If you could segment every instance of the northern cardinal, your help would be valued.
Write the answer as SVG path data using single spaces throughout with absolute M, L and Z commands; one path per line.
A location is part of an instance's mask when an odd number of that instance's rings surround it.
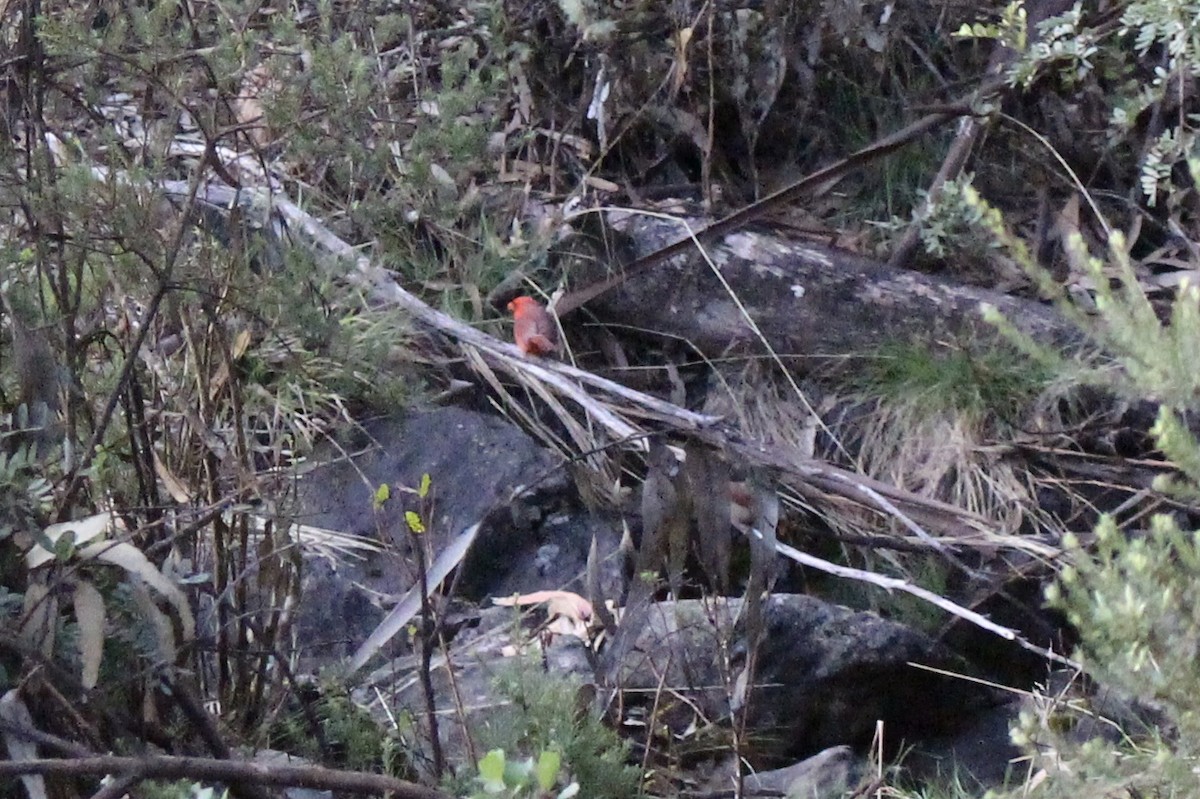
M 518 296 L 509 303 L 507 307 L 514 315 L 514 337 L 517 345 L 525 354 L 546 355 L 556 353 L 558 349 L 558 332 L 556 324 L 546 308 L 529 296 Z

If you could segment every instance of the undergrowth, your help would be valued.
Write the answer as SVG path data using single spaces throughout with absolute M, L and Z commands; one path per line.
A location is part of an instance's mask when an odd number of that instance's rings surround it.
M 869 3 L 784 4 L 791 28 L 761 28 L 765 59 L 736 86 L 720 84 L 697 42 L 704 31 L 720 53 L 736 20 L 633 8 L 653 24 L 624 39 L 616 4 L 560 4 L 546 13 L 502 3 L 343 7 L 323 1 L 295 13 L 251 3 L 126 5 L 117 14 L 63 1 L 6 8 L 6 23 L 30 13 L 4 42 L 3 60 L 14 68 L 0 184 L 12 197 L 0 272 L 10 341 L 0 393 L 8 420 L 0 472 L 2 606 L 73 591 L 83 608 L 95 589 L 111 622 L 137 615 L 154 637 L 132 624 L 100 649 L 106 661 L 85 705 L 58 689 L 39 691 L 39 716 L 64 724 L 50 733 L 85 738 L 101 726 L 79 714 L 103 705 L 145 707 L 170 699 L 136 679 L 178 666 L 242 733 L 250 733 L 289 688 L 272 663 L 292 642 L 283 609 L 298 599 L 300 564 L 286 525 L 287 474 L 331 427 L 350 421 L 356 404 L 406 405 L 419 392 L 430 358 L 402 318 L 376 306 L 343 273 L 257 248 L 226 226 L 191 227 L 204 210 L 192 203 L 168 207 L 155 190 L 164 179 L 202 187 L 221 170 L 237 185 L 280 184 L 348 239 L 369 247 L 427 300 L 477 324 L 495 323 L 483 299 L 514 267 L 538 258 L 553 225 L 523 225 L 527 201 L 539 191 L 559 200 L 601 172 L 620 180 L 654 169 L 692 184 L 724 178 L 756 197 L 770 181 L 836 155 L 897 123 L 899 102 L 863 100 L 910 86 L 904 104 L 953 89 L 955 65 L 981 61 L 942 45 L 926 18 L 893 30 Z M 1156 442 L 1182 474 L 1170 490 L 1185 511 L 1124 530 L 1107 520 L 1094 535 L 1066 541 L 1067 569 L 1050 597 L 1085 633 L 1081 657 L 1094 673 L 1165 709 L 1171 721 L 1160 734 L 1078 744 L 1030 723 L 1024 737 L 1052 795 L 1189 795 L 1198 758 L 1193 577 L 1200 563 L 1191 507 L 1200 481 L 1200 449 L 1188 430 L 1198 394 L 1194 365 L 1200 295 L 1186 286 L 1163 324 L 1130 253 L 1196 240 L 1197 123 L 1185 101 L 1199 59 L 1192 31 L 1200 6 L 1192 0 L 1126 3 L 1119 29 L 1095 41 L 1073 11 L 1016 65 L 1013 85 L 1041 87 L 1050 120 L 1060 110 L 1078 162 L 1137 162 L 1137 204 L 1125 229 L 1145 225 L 1144 241 L 1128 242 L 1085 213 L 1073 222 L 1064 201 L 1055 206 L 1072 272 L 1095 300 L 1096 322 L 1068 302 L 1061 306 L 1123 365 L 1092 376 L 1115 393 L 1162 403 Z M 1026 362 L 1008 352 L 886 350 L 863 359 L 858 391 L 887 401 L 875 429 L 854 447 L 875 474 L 996 518 L 1028 505 L 1028 485 L 984 457 L 983 446 L 999 425 L 1014 425 L 1067 360 L 1019 340 Z M 631 797 L 641 788 L 617 737 L 577 703 L 578 689 L 526 666 L 500 682 L 509 705 L 480 731 L 481 743 L 518 762 L 554 751 L 585 797 Z M 69 541 L 46 565 L 45 585 L 21 561 L 54 521 L 110 524 L 113 544 L 151 551 L 155 564 L 139 574 L 186 578 L 216 598 L 202 648 L 170 638 L 185 625 L 137 599 L 139 573 L 78 562 Z M 964 179 L 946 207 L 926 217 L 926 243 L 940 255 L 977 254 L 983 231 L 1049 295 L 1056 288 L 1015 228 L 979 199 L 980 188 Z M 6 652 L 0 675 L 6 687 L 49 678 L 44 659 L 84 672 L 92 656 L 71 652 L 82 630 L 65 604 L 52 606 L 39 659 Z M 933 145 L 863 182 L 869 212 L 896 215 L 934 164 Z M 321 719 L 359 767 L 386 757 L 353 708 L 329 706 Z M 755 160 L 778 142 L 812 142 L 767 179 Z M 1085 188 L 1065 158 L 1046 189 L 1060 196 Z M 640 88 L 612 100 L 608 122 L 588 113 L 588 97 Z M 533 73 L 542 45 L 561 60 L 552 73 Z M 825 191 L 824 213 L 834 218 L 853 202 Z M 1083 86 L 1089 101 L 1063 105 L 1054 94 Z M 813 138 L 802 136 L 791 109 L 806 107 Z M 798 439 L 808 414 L 788 409 Z M 973 35 L 1009 34 L 994 22 Z M 245 113 L 247 100 L 262 105 L 261 119 Z M 616 72 L 606 90 L 598 64 Z M 926 76 L 896 75 L 901 62 Z M 649 114 L 670 99 L 675 114 Z M 1017 20 L 1016 4 L 995 19 Z
M 479 751 L 501 750 L 511 759 L 540 756 L 544 751 L 557 751 L 561 756 L 562 767 L 571 781 L 578 782 L 581 796 L 603 799 L 625 799 L 641 795 L 639 769 L 627 762 L 628 747 L 597 715 L 591 705 L 589 689 L 569 679 L 546 673 L 532 660 L 519 659 L 503 668 L 496 678 L 495 687 L 504 704 L 487 715 L 486 721 L 475 729 Z M 459 771 L 458 780 L 473 774 Z

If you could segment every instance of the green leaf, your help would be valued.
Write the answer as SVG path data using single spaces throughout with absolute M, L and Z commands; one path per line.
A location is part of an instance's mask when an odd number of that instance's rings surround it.
M 489 752 L 480 760 L 478 765 L 480 777 L 485 793 L 499 793 L 505 790 L 504 776 L 505 772 L 505 754 L 503 749 L 494 749 Z
M 57 561 L 61 563 L 65 563 L 69 561 L 73 555 L 76 549 L 76 535 L 74 530 L 68 530 L 58 537 L 53 546 L 53 553 Z
M 418 535 L 425 533 L 426 529 L 422 520 L 418 513 L 410 510 L 405 512 L 405 519 L 411 532 Z
M 546 750 L 540 755 L 535 772 L 538 785 L 543 792 L 549 791 L 552 786 L 556 783 L 561 765 L 561 756 L 556 750 Z
M 431 487 L 431 477 L 429 473 L 423 473 L 421 479 L 417 493 L 419 497 L 423 499 L 427 497 Z
M 387 482 L 379 485 L 375 492 L 373 499 L 373 509 L 380 510 L 390 497 L 390 488 Z

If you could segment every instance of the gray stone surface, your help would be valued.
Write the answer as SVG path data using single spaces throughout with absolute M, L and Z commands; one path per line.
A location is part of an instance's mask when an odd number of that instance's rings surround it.
M 602 553 L 612 553 L 619 542 L 619 524 L 580 511 L 563 461 L 506 420 L 451 406 L 370 421 L 336 446 L 321 447 L 312 459 L 320 464 L 301 480 L 299 522 L 370 538 L 384 545 L 384 551 L 364 557 L 306 554 L 297 628 L 307 668 L 345 659 L 372 632 L 398 597 L 416 581 L 414 538 L 409 532 L 403 515 L 408 509 L 421 512 L 429 529 L 423 538 L 433 555 L 468 526 L 482 520 L 484 526 L 458 577 L 458 594 L 469 600 L 547 588 L 582 587 L 577 577 L 583 573 L 591 537 L 597 535 Z M 396 487 L 415 487 L 428 472 L 433 486 L 426 504 Z M 391 497 L 380 509 L 373 508 L 375 492 L 380 484 L 389 484 Z M 619 577 L 614 565 L 607 572 L 610 583 Z
M 854 753 L 849 746 L 843 746 L 829 748 L 791 766 L 776 770 L 752 774 L 745 781 L 745 792 L 752 796 L 783 796 L 789 799 L 833 799 L 842 797 L 860 781 L 865 772 L 865 764 L 862 758 Z
M 874 734 L 877 720 L 884 723 L 888 743 L 894 748 L 917 737 L 949 733 L 967 716 L 996 702 L 992 691 L 966 681 L 934 674 L 909 664 L 915 663 L 962 673 L 966 666 L 930 637 L 901 624 L 803 595 L 774 595 L 766 604 L 766 639 L 759 651 L 752 689 L 748 694 L 748 730 L 760 762 L 783 762 L 844 744 L 865 748 Z M 741 692 L 737 685 L 745 680 L 745 655 L 735 623 L 740 601 L 720 603 L 693 601 L 654 604 L 636 644 L 623 660 L 618 678 L 622 686 L 642 696 L 661 685 L 684 695 L 709 718 L 729 718 L 731 698 Z M 678 704 L 663 720 L 680 731 L 693 722 L 692 710 L 686 702 Z
M 958 674 L 967 673 L 966 663 L 925 634 L 872 613 L 857 612 L 804 595 L 775 595 L 766 603 L 766 637 L 759 651 L 753 691 L 749 697 L 751 726 L 768 735 L 775 734 L 785 755 L 800 756 L 843 743 L 865 748 L 875 734 L 877 720 L 884 723 L 885 745 L 892 750 L 919 737 L 951 732 L 967 717 L 998 702 L 995 692 L 972 682 L 922 669 L 920 665 Z

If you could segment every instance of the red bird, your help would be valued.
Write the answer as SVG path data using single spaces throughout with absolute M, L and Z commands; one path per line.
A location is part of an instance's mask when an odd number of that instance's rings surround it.
M 507 307 L 514 315 L 514 337 L 517 345 L 525 354 L 544 355 L 558 353 L 558 330 L 554 320 L 546 309 L 534 299 L 528 296 L 518 296 L 509 303 Z

